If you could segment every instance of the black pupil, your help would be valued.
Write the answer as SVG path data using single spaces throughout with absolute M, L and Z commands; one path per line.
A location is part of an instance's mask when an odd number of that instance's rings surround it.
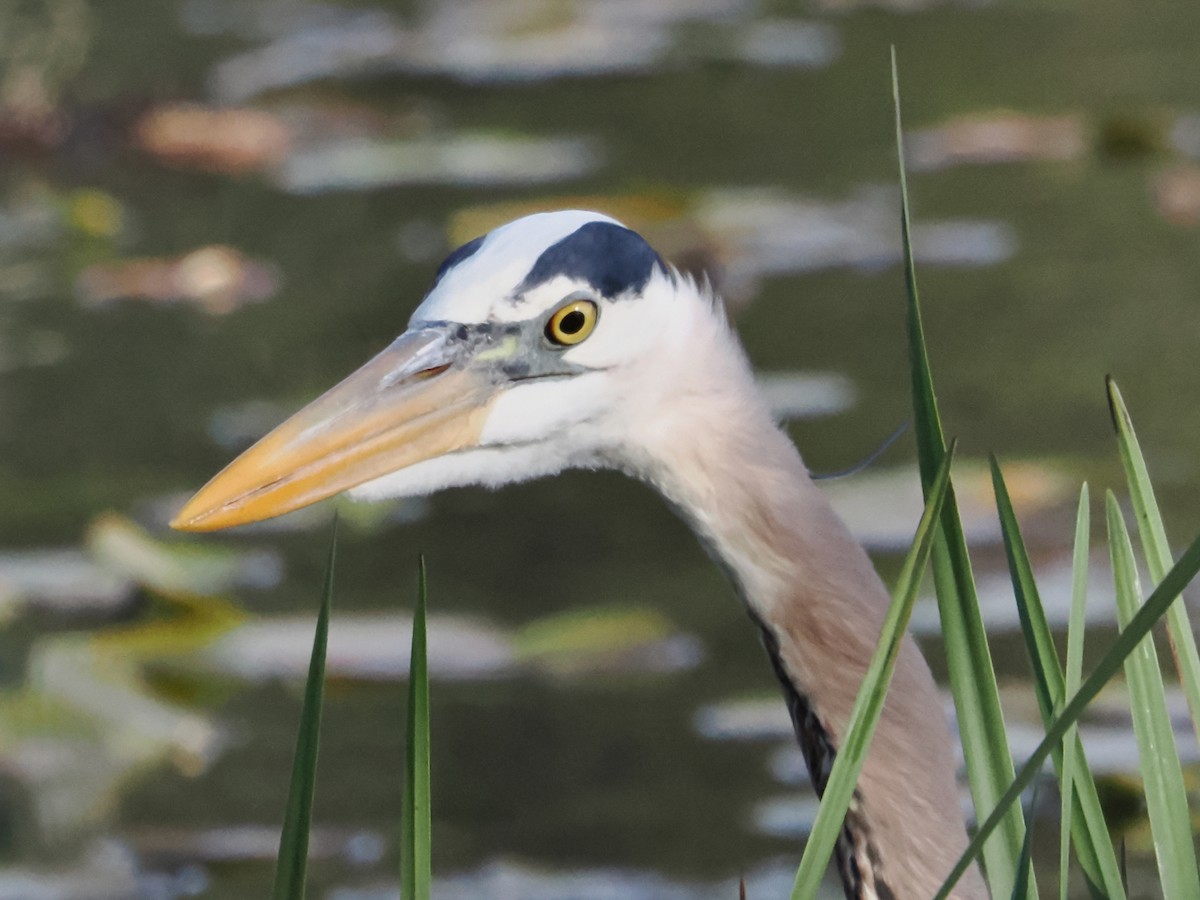
M 561 333 L 568 335 L 574 335 L 578 333 L 585 327 L 586 321 L 586 317 L 582 311 L 575 310 L 566 314 L 559 322 L 559 329 Z

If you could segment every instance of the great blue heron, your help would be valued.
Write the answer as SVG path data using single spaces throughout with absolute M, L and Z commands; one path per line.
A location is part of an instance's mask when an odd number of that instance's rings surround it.
M 189 501 L 172 525 L 201 532 L 273 517 L 345 490 L 367 499 L 423 494 L 454 485 L 500 485 L 552 474 L 570 467 L 616 468 L 651 484 L 678 510 L 728 572 L 768 650 L 814 783 L 822 791 L 879 632 L 889 597 L 867 556 L 814 485 L 799 455 L 758 394 L 747 358 L 711 291 L 671 268 L 638 234 L 595 212 L 563 211 L 520 218 L 458 248 L 447 257 L 404 334 L 366 365 L 276 428 L 224 469 Z M 935 683 L 914 641 L 906 637 L 886 704 L 836 850 L 848 898 L 929 898 L 966 845 L 951 739 Z M 956 898 L 986 897 L 981 875 L 974 869 L 958 883 Z

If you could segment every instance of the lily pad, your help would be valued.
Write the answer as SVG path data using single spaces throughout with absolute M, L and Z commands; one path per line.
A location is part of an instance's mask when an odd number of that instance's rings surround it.
M 160 592 L 205 595 L 218 595 L 236 588 L 269 588 L 279 583 L 283 572 L 282 558 L 273 551 L 236 551 L 210 546 L 158 540 L 127 518 L 114 513 L 107 513 L 97 518 L 89 527 L 85 542 L 93 558 L 108 571 Z

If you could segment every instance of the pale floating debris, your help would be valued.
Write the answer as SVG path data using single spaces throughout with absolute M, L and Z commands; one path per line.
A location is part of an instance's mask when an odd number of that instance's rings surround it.
M 6 205 L 0 207 L 0 253 L 7 255 L 49 246 L 62 235 L 64 222 L 51 190 L 35 185 L 29 185 L 15 193 Z
M 1010 576 L 1007 572 L 989 572 L 976 578 L 981 618 L 988 632 L 994 634 L 1020 632 L 1021 624 Z M 1073 576 L 1071 559 L 1067 557 L 1057 559 L 1046 565 L 1035 565 L 1034 574 L 1048 624 L 1052 629 L 1065 630 L 1069 622 Z M 1088 600 L 1085 612 L 1085 622 L 1090 626 L 1116 625 L 1116 609 L 1111 574 L 1106 557 L 1097 557 L 1091 561 L 1088 577 Z M 936 600 L 932 597 L 923 597 L 915 604 L 910 624 L 911 632 L 921 636 L 937 636 L 941 634 L 940 616 Z
M 575 676 L 620 672 L 671 672 L 697 665 L 703 653 L 697 638 L 674 632 L 664 618 L 651 613 L 598 607 L 538 620 L 514 633 L 472 618 L 434 615 L 428 621 L 428 662 L 430 672 L 438 678 L 468 680 L 510 677 L 530 671 L 556 676 Z M 176 663 L 183 668 L 214 671 L 252 681 L 304 678 L 308 668 L 314 623 L 310 616 L 260 619 L 238 624 Z M 412 620 L 404 614 L 340 614 L 331 620 L 326 664 L 329 676 L 362 681 L 388 681 L 408 678 Z
M 0 333 L 0 372 L 7 372 L 21 369 L 55 365 L 65 359 L 69 354 L 69 348 L 65 337 L 58 332 L 37 330 L 18 335 Z M 5 293 L 14 285 L 1 283 L 6 273 L 4 268 L 0 268 L 0 293 Z
M 917 224 L 913 230 L 914 255 L 925 265 L 949 267 L 973 267 L 999 264 L 1012 257 L 1016 251 L 1015 233 L 1009 226 L 1002 223 L 954 219 Z
M 278 857 L 280 841 L 280 825 L 236 825 L 207 828 L 160 827 L 138 829 L 124 832 L 139 857 L 153 859 L 158 864 L 179 862 L 226 863 L 262 861 L 273 861 Z M 313 825 L 309 839 L 309 860 L 339 859 L 357 865 L 378 863 L 386 851 L 386 840 L 376 831 Z
M 1169 140 L 1172 147 L 1177 151 L 1193 159 L 1200 160 L 1200 114 L 1193 113 L 1179 116 L 1173 124 L 1169 133 Z
M 1100 725 L 1086 721 L 1078 727 L 1090 769 L 1096 775 L 1133 775 L 1139 772 L 1138 748 L 1132 725 Z M 793 742 L 781 746 L 769 756 L 767 767 L 772 777 L 781 784 L 791 786 L 810 786 L 811 782 L 803 757 L 797 745 Z M 1006 715 L 1006 733 L 1014 763 L 1019 766 L 1028 760 L 1044 738 L 1046 732 L 1040 726 L 1017 720 Z M 1182 722 L 1173 722 L 1175 739 L 1181 762 L 1185 765 L 1200 763 L 1200 752 L 1197 748 L 1191 724 L 1188 719 Z M 965 765 L 961 743 L 955 741 L 957 771 L 960 780 L 965 779 Z M 1129 719 L 1127 705 L 1124 718 Z
M 314 623 L 312 616 L 272 618 L 248 622 L 220 637 L 196 653 L 196 661 L 203 667 L 248 680 L 301 679 L 307 674 L 312 646 Z M 329 676 L 370 681 L 408 678 L 412 620 L 408 615 L 372 615 L 338 614 L 330 622 L 326 667 Z M 480 679 L 511 675 L 517 664 L 508 638 L 501 630 L 477 621 L 451 616 L 430 616 L 428 623 L 428 669 L 434 677 L 449 679 Z
M 955 6 L 976 8 L 990 5 L 995 0 L 816 0 L 816 8 L 830 12 L 847 13 L 867 9 L 882 9 L 890 12 L 907 13 L 922 12 L 936 7 Z
M 766 400 L 773 414 L 783 420 L 807 419 L 838 414 L 851 408 L 856 402 L 857 392 L 853 382 L 849 377 L 838 373 L 826 372 L 803 373 L 797 372 L 757 372 L 756 377 L 759 389 Z
M 642 608 L 613 606 L 578 609 L 541 618 L 519 630 L 514 636 L 513 645 L 517 660 L 554 675 L 592 674 L 603 671 L 667 672 L 693 668 L 698 665 L 703 655 L 702 645 L 694 636 L 678 634 L 669 620 L 660 613 Z
M 1183 226 L 1193 226 L 1200 225 L 1200 166 L 1181 164 L 1160 172 L 1153 180 L 1153 191 L 1156 209 L 1161 217 L 1173 224 Z
M 1088 706 L 1084 717 L 1101 725 L 1120 725 L 1127 728 L 1131 726 L 1130 699 L 1127 684 L 1118 680 L 1109 683 Z M 1188 700 L 1181 687 L 1168 681 L 1166 685 L 1166 705 L 1172 728 L 1179 734 L 1190 731 L 1193 727 Z
M 15 277 L 15 284 L 5 284 L 2 290 L 11 296 L 22 297 L 34 294 L 53 281 L 43 266 L 24 257 L 27 253 L 51 247 L 68 237 L 105 240 L 119 238 L 128 228 L 131 217 L 124 205 L 112 195 L 96 188 L 83 188 L 66 192 L 57 191 L 41 183 L 31 181 L 19 185 L 9 192 L 0 208 L 0 262 L 4 263 L 5 281 Z
M 282 558 L 274 551 L 236 551 L 205 545 L 157 540 L 130 520 L 114 513 L 99 516 L 89 527 L 85 541 L 89 552 L 107 570 L 161 592 L 200 595 L 216 595 L 238 588 L 269 589 L 280 582 L 283 572 Z
M 439 132 L 432 127 L 428 116 L 418 109 L 405 115 L 383 115 L 365 107 L 294 102 L 271 109 L 206 107 L 195 103 L 159 106 L 146 113 L 138 124 L 135 137 L 141 149 L 167 165 L 233 174 L 260 173 L 284 190 L 302 195 L 337 190 L 361 190 L 384 186 L 443 183 L 477 185 L 533 184 L 572 179 L 595 170 L 600 155 L 593 141 L 578 137 L 537 137 L 479 131 Z
M 431 890 L 432 900 L 478 900 L 481 896 L 497 900 L 728 900 L 738 896 L 739 876 L 715 882 L 672 880 L 658 872 L 632 869 L 591 869 L 556 871 L 508 860 L 494 860 L 473 871 L 435 878 Z M 781 860 L 761 865 L 745 874 L 747 896 L 754 898 L 787 896 L 795 876 L 795 860 Z M 335 888 L 327 894 L 327 900 L 399 900 L 399 892 L 393 881 L 372 886 Z M 824 900 L 842 895 L 838 894 L 819 895 Z
M 296 21 L 297 30 L 275 35 L 270 44 L 226 58 L 216 66 L 209 80 L 210 91 L 224 104 L 241 102 L 258 94 L 283 88 L 299 86 L 326 79 L 384 74 L 398 69 L 411 51 L 412 37 L 387 14 L 377 10 L 343 10 L 322 21 L 302 17 Z
M 693 719 L 693 727 L 701 736 L 711 740 L 742 740 L 755 741 L 784 739 L 794 735 L 794 728 L 785 705 L 779 696 L 746 698 L 724 701 L 699 707 Z
M 273 264 L 250 260 L 234 248 L 211 244 L 178 257 L 132 259 L 114 263 L 97 263 L 85 268 L 76 281 L 76 294 L 86 305 L 103 305 L 124 299 L 136 299 L 159 303 L 193 303 L 211 315 L 225 315 L 250 302 L 266 300 L 278 291 L 280 277 L 278 269 Z
M 757 6 L 744 0 L 678 0 L 650 3 L 621 0 L 563 3 L 556 0 L 451 0 L 427 6 L 411 27 L 403 27 L 383 10 L 338 10 L 313 4 L 301 15 L 252 16 L 239 11 L 231 15 L 222 4 L 211 0 L 192 0 L 185 9 L 185 21 L 208 34 L 224 30 L 270 40 L 267 44 L 219 62 L 210 79 L 211 92 L 224 103 L 238 102 L 263 93 L 330 79 L 406 74 L 439 75 L 470 83 L 508 83 L 568 76 L 574 77 L 643 72 L 688 59 L 727 58 L 733 46 L 734 57 L 751 63 L 811 67 L 831 63 L 841 49 L 829 26 L 791 22 L 765 23 L 770 33 L 751 21 Z M 680 27 L 700 20 L 719 30 L 720 40 L 693 44 L 681 38 Z
M 196 897 L 207 893 L 211 887 L 211 880 L 206 868 L 190 862 L 168 872 L 143 872 L 138 875 L 139 891 L 137 895 L 140 900 L 173 900 L 177 898 Z
M 95 639 L 76 636 L 51 636 L 40 642 L 31 655 L 28 676 L 29 688 L 104 721 L 104 729 L 124 757 L 138 760 L 157 757 L 161 750 L 169 748 L 182 768 L 200 771 L 220 752 L 222 742 L 218 729 L 202 714 L 176 707 L 153 696 L 141 681 L 139 663 L 132 654 L 122 653 L 119 634 L 107 634 Z
M 1010 111 L 998 111 L 989 113 L 977 113 L 952 119 L 937 127 L 910 132 L 905 142 L 907 164 L 912 171 L 931 171 L 959 165 L 980 165 L 1044 160 L 1067 161 L 1080 158 L 1087 150 L 1086 130 L 1082 118 L 1076 115 L 1036 116 Z
M 386 185 L 433 184 L 448 183 L 479 186 L 533 184 L 577 178 L 594 170 L 600 159 L 592 141 L 581 138 L 540 138 L 481 133 L 460 133 L 443 136 L 432 135 L 408 139 L 350 138 L 296 148 L 273 172 L 273 178 L 282 189 L 302 195 L 335 190 L 361 190 Z
M 762 277 L 812 272 L 837 267 L 877 268 L 898 264 L 902 259 L 900 239 L 895 225 L 896 193 L 891 189 L 866 189 L 848 201 L 822 201 L 780 196 L 778 192 L 762 189 L 715 189 L 701 199 L 694 213 L 703 230 L 714 236 L 724 251 L 728 279 L 738 290 Z M 1018 245 L 1012 227 L 993 221 L 959 220 L 952 222 L 921 222 L 913 229 L 913 250 L 917 264 L 968 266 L 992 265 L 1012 257 Z
M 789 786 L 811 786 L 811 779 L 805 761 L 797 743 L 793 740 L 780 746 L 768 756 L 767 769 L 773 779 L 781 784 Z
M 780 838 L 805 838 L 811 831 L 821 802 L 811 790 L 799 794 L 771 798 L 756 804 L 751 814 L 751 827 L 759 833 Z M 959 790 L 960 805 L 965 819 L 974 820 L 974 806 L 970 794 L 965 785 L 960 785 Z
M 841 41 L 837 30 L 829 24 L 783 19 L 763 19 L 749 24 L 737 32 L 732 45 L 732 56 L 745 62 L 763 66 L 821 68 L 832 64 L 841 54 Z
M 242 174 L 281 164 L 291 151 L 292 130 L 282 118 L 265 110 L 241 108 L 215 108 L 187 103 L 157 106 L 143 114 L 134 127 L 134 143 L 142 150 L 167 165 L 233 174 Z
M 888 468 L 876 468 L 842 479 L 822 483 L 822 487 L 837 511 L 860 541 L 872 549 L 902 552 L 908 549 L 924 507 L 920 478 L 914 465 Z M 977 544 L 997 543 L 1001 536 L 992 490 L 990 472 L 984 464 L 965 461 L 955 465 L 954 482 L 959 511 L 968 541 Z M 1036 515 L 1064 502 L 1073 486 L 1071 480 L 1047 465 L 1033 462 L 1011 462 L 1004 465 L 1004 474 L 1017 515 Z
M 775 837 L 804 837 L 810 833 L 820 806 L 820 800 L 813 792 L 801 795 L 774 798 L 760 802 L 754 806 L 751 816 L 751 823 L 754 830 L 759 833 Z
M 1125 725 L 1104 725 L 1084 720 L 1078 728 L 1089 767 L 1095 776 L 1136 775 L 1140 770 L 1138 746 L 1126 706 Z M 1041 725 L 1017 720 L 1007 715 L 1005 729 L 1015 765 L 1020 766 L 1030 758 L 1046 735 Z M 1181 764 L 1188 766 L 1200 762 L 1200 749 L 1196 744 L 1194 732 L 1189 718 L 1186 722 L 1173 722 L 1173 733 Z M 965 771 L 961 746 L 956 743 L 957 762 L 961 776 Z
M 102 839 L 86 847 L 81 860 L 71 865 L 51 868 L 7 865 L 0 869 L 0 900 L 128 900 L 133 897 L 143 897 L 136 861 L 131 853 L 116 840 Z
M 67 548 L 48 548 L 0 553 L 0 620 L 24 608 L 34 608 L 55 613 L 76 614 L 113 613 L 123 608 L 133 599 L 134 587 L 132 580 L 101 567 L 81 551 Z
M 54 634 L 36 640 L 30 652 L 25 687 L 0 694 L 0 722 L 6 737 L 0 748 L 0 767 L 19 779 L 28 789 L 33 814 L 43 835 L 54 841 L 70 837 L 84 827 L 103 821 L 117 801 L 122 784 L 132 773 L 168 761 L 185 772 L 201 772 L 222 749 L 222 735 L 206 716 L 173 706 L 150 693 L 141 677 L 141 661 L 129 647 L 120 643 L 115 631 L 94 638 L 75 634 Z

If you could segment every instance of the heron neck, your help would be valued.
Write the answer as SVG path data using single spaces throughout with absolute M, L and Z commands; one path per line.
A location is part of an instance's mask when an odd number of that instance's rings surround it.
M 867 555 L 811 479 L 795 447 L 759 401 L 747 366 L 736 364 L 728 371 L 696 372 L 694 377 L 712 382 L 671 407 L 644 436 L 645 460 L 639 472 L 678 508 L 726 571 L 758 626 L 788 702 L 795 730 L 816 788 L 822 791 L 877 639 L 890 598 Z M 965 845 L 966 836 L 954 773 L 956 766 L 941 700 L 928 667 L 910 636 L 902 645 L 890 690 L 837 852 L 848 897 L 931 897 Z M 988 896 L 976 869 L 961 881 L 954 897 L 975 899 Z

